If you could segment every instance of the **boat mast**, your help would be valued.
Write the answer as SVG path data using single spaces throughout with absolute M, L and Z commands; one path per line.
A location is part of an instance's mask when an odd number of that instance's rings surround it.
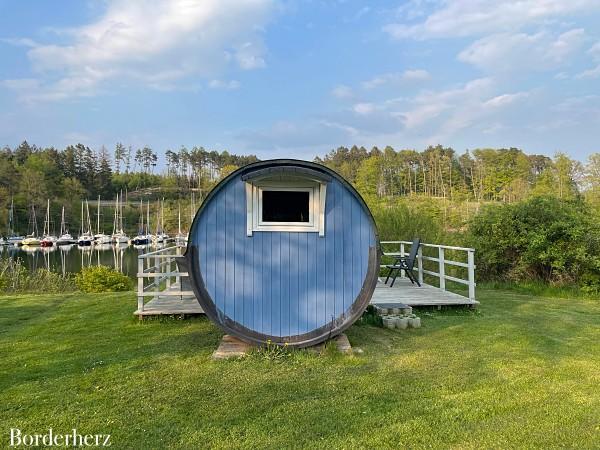
M 7 233 L 8 231 L 8 236 L 10 237 L 15 235 L 14 228 L 14 216 L 13 218 L 14 212 L 14 200 L 11 196 L 11 204 L 9 213 L 8 224 L 8 228 Z
M 142 235 L 144 232 L 144 219 L 143 206 L 143 202 L 144 201 L 140 200 L 140 221 L 139 225 L 140 225 L 139 231 L 139 235 Z
M 97 215 L 97 234 L 100 234 L 100 194 L 98 197 Z
M 146 235 L 149 235 L 150 233 L 150 221 L 149 200 L 147 202 L 147 213 L 146 230 Z
M 178 202 L 178 235 L 181 235 L 181 213 L 180 202 Z
M 37 221 L 36 217 L 34 204 L 32 202 L 31 209 L 30 220 L 30 224 L 31 230 L 32 232 L 30 236 L 35 237 L 37 237 L 38 233 Z
M 61 227 L 60 234 L 61 236 L 67 233 L 65 221 L 65 213 L 64 206 L 62 207 L 61 220 Z
M 120 194 L 119 207 L 119 224 L 118 222 L 119 228 L 119 232 L 122 234 L 124 234 L 123 225 L 123 199 L 122 190 Z
M 89 211 L 89 203 L 87 199 L 86 200 L 86 205 L 87 223 L 87 234 L 92 234 L 91 229 L 92 231 L 91 224 L 91 219 Z
M 81 206 L 81 230 L 80 235 L 83 235 L 84 233 L 84 203 L 82 199 Z
M 157 208 L 156 227 L 156 231 L 155 235 L 158 236 L 160 233 L 161 235 L 160 224 L 160 200 L 157 200 Z
M 49 229 L 49 199 L 47 199 L 47 209 L 44 222 L 43 236 L 45 236 L 49 235 L 50 230 Z
M 117 234 L 118 229 L 117 231 L 118 225 L 117 226 L 118 219 L 118 211 L 119 199 L 119 195 L 117 192 L 116 196 L 115 211 L 114 210 L 113 221 L 113 235 Z

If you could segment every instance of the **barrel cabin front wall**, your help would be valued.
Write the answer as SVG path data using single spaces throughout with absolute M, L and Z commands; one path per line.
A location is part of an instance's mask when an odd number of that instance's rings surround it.
M 192 231 L 193 239 L 198 245 L 200 271 L 207 291 L 214 302 L 219 316 L 228 318 L 259 333 L 272 336 L 284 337 L 304 334 L 328 324 L 347 313 L 359 294 L 366 276 L 369 262 L 369 248 L 375 246 L 376 237 L 367 212 L 356 197 L 335 177 L 328 183 L 325 207 L 325 236 L 312 232 L 257 231 L 247 237 L 247 212 L 245 183 L 240 176 L 229 181 L 202 211 Z

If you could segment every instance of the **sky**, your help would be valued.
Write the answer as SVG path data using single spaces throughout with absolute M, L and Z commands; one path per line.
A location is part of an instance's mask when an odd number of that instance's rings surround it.
M 0 0 L 0 145 L 16 146 L 25 139 L 34 145 L 62 147 L 80 142 L 94 148 L 104 145 L 111 150 L 118 141 L 136 148 L 148 145 L 159 153 L 185 145 L 268 158 L 285 157 L 311 159 L 339 146 L 355 145 L 419 149 L 438 144 L 453 147 L 457 152 L 484 147 L 520 147 L 527 153 L 555 154 L 559 150 L 581 161 L 600 149 L 600 0 L 412 0 L 406 1 L 302 0 L 104 0 L 18 1 Z

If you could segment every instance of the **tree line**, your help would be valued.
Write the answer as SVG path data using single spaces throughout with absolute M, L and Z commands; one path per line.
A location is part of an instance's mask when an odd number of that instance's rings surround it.
M 550 195 L 563 199 L 584 198 L 598 210 L 600 206 L 600 153 L 591 154 L 585 163 L 574 160 L 559 152 L 553 158 L 543 155 L 528 155 L 518 148 L 476 149 L 459 154 L 453 148 L 436 145 L 423 150 L 386 148 L 339 147 L 322 156 L 317 156 L 314 161 L 329 166 L 354 184 L 370 205 L 393 202 L 401 198 L 438 198 L 453 204 L 464 202 L 491 202 L 513 203 L 535 196 Z M 41 216 L 46 199 L 50 199 L 54 206 L 64 205 L 69 213 L 77 212 L 80 199 L 95 199 L 99 194 L 104 200 L 113 199 L 118 192 L 124 192 L 128 200 L 165 197 L 171 199 L 187 198 L 190 191 L 195 192 L 197 205 L 220 179 L 237 168 L 259 160 L 255 155 L 239 155 L 225 151 L 207 150 L 201 146 L 181 147 L 175 151 L 168 148 L 164 153 L 165 166 L 158 167 L 158 152 L 147 146 L 136 149 L 118 142 L 112 151 L 103 146 L 95 150 L 80 143 L 60 149 L 31 145 L 26 140 L 14 148 L 6 147 L 0 150 L 0 224 L 6 222 L 8 205 L 13 197 L 20 223 L 26 223 L 30 205 L 35 205 Z
M 429 147 L 422 151 L 412 150 L 395 150 L 389 146 L 382 150 L 374 147 L 369 151 L 362 147 L 340 147 L 315 160 L 332 168 L 354 184 L 365 197 L 378 199 L 415 195 L 481 202 L 486 201 L 515 202 L 537 195 L 555 195 L 564 200 L 584 195 L 597 202 L 600 191 L 600 153 L 592 154 L 584 164 L 558 152 L 553 158 L 543 155 L 528 155 L 518 148 L 476 149 L 459 155 L 451 148 L 438 145 Z

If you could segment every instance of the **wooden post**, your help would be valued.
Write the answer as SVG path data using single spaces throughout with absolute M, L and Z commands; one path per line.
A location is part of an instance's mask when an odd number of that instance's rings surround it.
M 144 300 L 143 296 L 144 284 L 144 278 L 139 274 L 143 274 L 144 268 L 144 258 L 138 256 L 138 288 L 137 286 L 138 294 L 138 312 L 142 312 L 144 308 Z M 142 317 L 140 314 L 140 318 Z
M 160 260 L 157 255 L 155 255 L 154 260 L 154 267 L 153 271 L 155 272 L 154 281 L 154 285 L 153 290 L 157 291 L 158 293 L 159 289 L 160 276 L 158 271 L 162 268 L 158 265 L 160 264 Z M 153 299 L 155 298 L 157 297 L 153 297 Z
M 176 271 L 175 280 L 177 287 L 182 292 L 181 279 L 179 268 L 180 267 L 176 266 L 177 267 Z M 177 247 L 176 252 L 177 256 L 181 256 L 181 247 Z
M 405 256 L 405 245 L 404 243 L 400 243 L 400 256 L 403 257 Z M 400 271 L 400 276 L 403 277 L 405 277 L 405 271 L 403 270 Z
M 170 290 L 171 286 L 171 277 L 170 273 L 171 273 L 172 258 L 169 256 L 167 259 L 167 266 L 166 264 L 167 271 L 166 286 L 166 290 Z
M 468 250 L 468 272 L 469 300 L 475 300 L 475 285 L 476 287 L 475 278 L 475 269 L 474 250 L 470 249 L 472 250 Z
M 438 252 L 439 266 L 439 288 L 443 290 L 445 290 L 445 267 L 444 248 L 442 247 L 438 247 L 439 253 Z
M 418 253 L 418 278 L 419 284 L 423 285 L 423 269 L 424 271 L 423 262 L 423 255 L 422 246 L 419 246 Z

